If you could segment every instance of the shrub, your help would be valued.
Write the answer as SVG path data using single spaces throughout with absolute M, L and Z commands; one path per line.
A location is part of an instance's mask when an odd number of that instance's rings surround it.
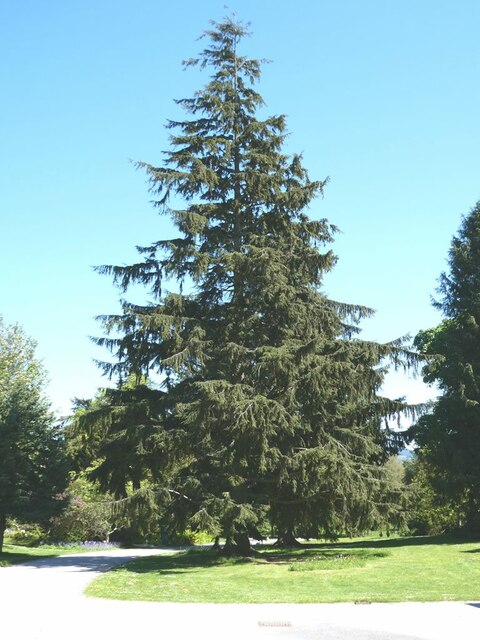
M 15 519 L 10 519 L 7 524 L 6 537 L 6 541 L 12 544 L 16 544 L 24 546 L 34 546 L 39 544 L 46 539 L 47 535 L 45 528 L 37 523 L 22 522 Z

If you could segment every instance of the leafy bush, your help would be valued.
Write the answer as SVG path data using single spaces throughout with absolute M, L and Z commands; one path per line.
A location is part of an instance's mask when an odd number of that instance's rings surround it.
M 16 519 L 9 519 L 6 532 L 6 540 L 11 544 L 26 546 L 34 546 L 39 544 L 46 539 L 47 535 L 45 528 L 37 523 L 32 523 L 22 522 Z
M 107 540 L 112 531 L 112 524 L 110 518 L 110 510 L 107 505 L 97 502 L 88 503 L 77 497 L 72 497 L 68 506 L 62 514 L 52 519 L 48 537 L 52 541 L 57 541 L 72 542 L 90 540 Z
M 51 519 L 48 536 L 51 542 L 108 541 L 112 533 L 125 525 L 121 516 L 116 516 L 112 507 L 112 502 L 109 496 L 99 491 L 98 487 L 87 479 L 85 473 L 73 474 L 67 490 L 64 495 L 67 505 L 61 514 Z

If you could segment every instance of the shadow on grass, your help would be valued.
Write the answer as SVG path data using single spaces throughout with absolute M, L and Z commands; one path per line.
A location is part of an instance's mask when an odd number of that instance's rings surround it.
M 232 566 L 245 565 L 249 565 L 256 562 L 257 558 L 247 557 L 249 558 L 228 558 L 215 551 L 205 550 L 192 550 L 180 552 L 174 555 L 154 556 L 138 559 L 124 566 L 113 569 L 113 571 L 124 570 L 139 574 L 149 573 L 168 574 L 180 573 L 197 569 L 221 567 L 227 565 Z
M 263 559 L 269 563 L 274 563 L 309 562 L 313 560 L 324 560 L 335 559 L 341 557 L 353 557 L 364 560 L 388 557 L 389 552 L 377 552 L 367 549 L 358 549 L 348 550 L 348 553 L 343 553 L 342 549 L 334 548 L 326 548 L 320 546 L 309 546 L 303 549 L 287 550 L 278 551 L 274 553 L 270 553 L 266 550 L 257 559 Z
M 374 540 L 345 542 L 319 543 L 307 543 L 303 546 L 307 548 L 334 548 L 338 549 L 347 548 L 351 549 L 358 548 L 368 549 L 371 548 L 394 548 L 414 546 L 443 545 L 470 543 L 479 541 L 478 537 L 474 538 L 464 538 L 442 535 L 436 536 L 415 536 L 396 538 L 382 538 Z
M 5 551 L 0 554 L 0 567 L 5 567 L 13 565 L 25 563 L 34 560 L 39 560 L 56 556 L 53 553 L 48 556 L 33 556 L 27 553 L 18 553 Z
M 339 554 L 338 549 L 323 549 L 321 545 L 299 549 L 287 550 L 263 549 L 252 557 L 243 558 L 239 557 L 226 557 L 213 550 L 192 550 L 168 556 L 153 556 L 136 560 L 126 565 L 113 570 L 129 571 L 137 574 L 154 573 L 161 575 L 171 575 L 203 569 L 213 569 L 228 566 L 249 566 L 254 565 L 261 566 L 276 565 L 280 564 L 287 565 L 297 564 L 304 565 L 308 563 L 349 559 L 363 561 L 375 560 L 389 556 L 388 552 L 377 552 L 359 549 L 346 554 Z
M 95 555 L 90 555 L 86 553 L 76 553 L 60 555 L 54 553 L 42 555 L 33 555 L 26 553 L 7 553 L 0 554 L 0 567 L 7 566 L 16 565 L 33 569 L 58 569 L 66 573 L 73 572 L 104 572 L 119 565 L 132 562 L 139 559 L 137 554 L 127 554 L 117 556 L 99 553 Z M 2 566 L 2 561 L 6 562 Z
M 192 549 L 188 551 L 166 556 L 152 556 L 135 560 L 124 566 L 112 570 L 124 570 L 139 574 L 149 573 L 170 574 L 181 573 L 209 568 L 244 565 L 252 565 L 287 564 L 334 559 L 341 553 L 365 561 L 380 559 L 390 555 L 388 550 L 402 547 L 457 544 L 477 542 L 478 538 L 471 540 L 449 536 L 417 536 L 419 537 L 389 538 L 361 541 L 329 543 L 302 543 L 301 547 L 289 549 L 281 549 L 268 545 L 263 545 L 258 549 L 253 557 L 226 557 L 210 549 Z M 471 553 L 480 552 L 475 549 L 467 552 Z

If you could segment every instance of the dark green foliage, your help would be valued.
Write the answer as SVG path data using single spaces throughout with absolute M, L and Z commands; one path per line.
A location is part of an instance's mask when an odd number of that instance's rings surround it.
M 480 533 L 480 310 L 480 202 L 463 221 L 458 233 L 453 239 L 449 255 L 449 273 L 441 275 L 439 291 L 441 298 L 435 305 L 443 311 L 446 318 L 437 328 L 421 332 L 417 336 L 415 342 L 421 352 L 431 358 L 424 369 L 425 381 L 438 384 L 442 394 L 435 404 L 433 411 L 419 420 L 412 433 L 420 447 L 419 456 L 424 463 L 433 490 L 446 502 L 453 502 L 458 505 L 459 519 L 467 530 Z
M 0 317 L 0 553 L 2 546 L 7 516 L 19 517 L 24 520 L 44 522 L 61 505 L 56 495 L 62 491 L 66 481 L 66 462 L 62 438 L 58 428 L 55 424 L 47 402 L 43 395 L 44 375 L 41 367 L 34 357 L 34 343 L 26 337 L 18 326 L 5 326 Z
M 111 276 L 123 292 L 133 284 L 145 285 L 153 301 L 143 307 L 123 302 L 123 315 L 103 317 L 109 337 L 98 340 L 115 354 L 118 362 L 105 366 L 106 371 L 123 379 L 133 375 L 140 381 L 153 372 L 163 380 L 161 391 L 141 387 L 111 392 L 103 414 L 109 422 L 97 453 L 103 459 L 95 474 L 107 489 L 124 496 L 128 482 L 139 489 L 143 478 L 154 483 L 167 514 L 180 527 L 187 525 L 226 535 L 228 545 L 243 544 L 247 534 L 255 535 L 267 515 L 277 531 L 323 532 L 330 536 L 341 530 L 356 531 L 388 518 L 393 504 L 386 499 L 384 463 L 399 445 L 386 423 L 405 404 L 379 397 L 386 358 L 407 367 L 412 356 L 403 350 L 401 341 L 381 345 L 357 339 L 359 321 L 373 312 L 368 308 L 339 303 L 327 298 L 321 289 L 324 276 L 337 261 L 329 247 L 336 229 L 324 219 L 311 219 L 306 212 L 326 183 L 310 180 L 299 155 L 290 157 L 281 152 L 286 133 L 284 116 L 259 118 L 264 100 L 253 88 L 260 75 L 260 62 L 239 55 L 237 45 L 246 34 L 244 26 L 229 19 L 207 31 L 208 44 L 199 57 L 185 64 L 212 70 L 209 82 L 191 98 L 178 101 L 188 114 L 188 120 L 171 122 L 171 147 L 162 166 L 138 163 L 148 174 L 157 209 L 174 220 L 180 236 L 139 248 L 141 261 L 133 266 L 103 266 L 98 271 Z M 104 420 L 98 412 L 84 417 L 83 426 Z M 178 282 L 179 292 L 166 291 L 167 279 Z
M 415 535 L 436 535 L 448 532 L 456 532 L 464 519 L 464 504 L 448 496 L 442 477 L 435 474 L 434 470 L 428 465 L 423 456 L 417 454 L 411 459 L 405 462 L 405 481 L 408 488 L 408 503 L 407 520 L 408 530 Z

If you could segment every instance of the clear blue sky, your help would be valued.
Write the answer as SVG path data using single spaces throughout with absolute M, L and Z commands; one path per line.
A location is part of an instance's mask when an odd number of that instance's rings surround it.
M 0 312 L 8 323 L 18 321 L 35 340 L 52 382 L 48 390 L 55 409 L 68 411 L 72 396 L 89 397 L 105 382 L 91 359 L 107 357 L 87 337 L 101 334 L 95 315 L 118 311 L 118 293 L 108 279 L 94 273 L 91 265 L 128 263 L 136 259 L 135 247 L 169 234 L 169 224 L 151 209 L 144 175 L 134 169 L 129 159 L 158 162 L 169 141 L 163 123 L 178 114 L 172 99 L 191 95 L 207 79 L 195 71 L 181 71 L 181 60 L 195 55 L 203 45 L 196 40 L 211 19 L 220 20 L 228 11 L 222 2 L 139 0 L 18 0 L 0 3 L 0 213 L 2 221 L 0 239 Z M 245 54 L 270 59 L 259 87 L 271 114 L 285 113 L 288 117 L 290 151 L 302 152 L 312 178 L 331 177 L 324 197 L 310 213 L 327 218 L 342 229 L 335 246 L 340 262 L 324 284 L 330 297 L 373 306 L 377 317 L 365 324 L 365 337 L 383 341 L 439 323 L 440 317 L 429 304 L 440 272 L 445 269 L 449 244 L 462 218 L 480 197 L 480 37 L 480 3 L 476 0 L 312 0 L 245 0 L 229 6 L 245 21 L 251 21 L 253 34 L 244 44 Z M 386 391 L 418 401 L 425 393 L 419 384 L 392 377 Z

